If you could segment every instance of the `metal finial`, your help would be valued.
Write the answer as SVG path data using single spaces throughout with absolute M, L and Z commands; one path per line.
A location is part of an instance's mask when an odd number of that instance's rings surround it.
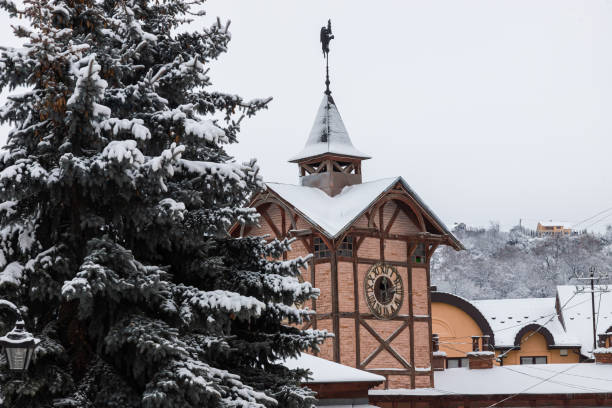
M 327 27 L 323 26 L 320 32 L 320 40 L 324 57 L 326 60 L 326 79 L 325 83 L 326 85 L 326 89 L 325 94 L 330 95 L 331 93 L 329 86 L 330 85 L 329 74 L 329 45 L 331 40 L 334 39 L 334 35 L 332 33 L 331 21 L 329 18 L 328 22 Z

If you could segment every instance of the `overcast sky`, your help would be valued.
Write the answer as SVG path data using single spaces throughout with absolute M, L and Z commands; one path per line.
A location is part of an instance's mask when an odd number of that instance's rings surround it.
M 300 150 L 306 140 L 324 89 L 324 63 L 318 38 L 320 27 L 331 17 L 336 38 L 332 41 L 330 58 L 333 95 L 355 146 L 373 157 L 362 166 L 365 180 L 402 175 L 449 227 L 455 222 L 486 226 L 491 220 L 499 221 L 504 229 L 516 224 L 522 217 L 524 225 L 535 227 L 538 219 L 578 222 L 612 206 L 611 160 L 612 136 L 612 2 L 591 0 L 425 1 L 368 1 L 208 0 L 208 17 L 194 23 L 194 29 L 209 23 L 214 16 L 232 20 L 230 52 L 213 65 L 210 73 L 216 88 L 249 98 L 273 96 L 269 109 L 244 122 L 240 143 L 229 150 L 240 160 L 258 157 L 266 181 L 297 183 L 297 167 L 285 160 Z M 0 22 L 0 45 L 15 45 L 4 13 Z M 583 227 L 610 215 L 591 228 L 601 228 L 612 219 L 612 211 L 579 226 Z

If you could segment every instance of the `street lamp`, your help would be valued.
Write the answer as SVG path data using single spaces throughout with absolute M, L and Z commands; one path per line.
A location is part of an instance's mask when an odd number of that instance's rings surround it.
M 14 328 L 4 336 L 0 337 L 0 346 L 6 350 L 7 359 L 9 364 L 9 370 L 17 372 L 25 372 L 28 368 L 33 352 L 40 340 L 36 338 L 30 333 L 25 330 L 25 324 L 21 316 L 19 309 L 12 303 L 4 300 L 0 300 L 0 306 L 6 306 L 16 313 L 18 318 Z

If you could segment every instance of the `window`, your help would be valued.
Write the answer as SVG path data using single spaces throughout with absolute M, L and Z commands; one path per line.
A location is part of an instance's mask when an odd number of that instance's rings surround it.
M 339 256 L 352 257 L 353 255 L 353 238 L 352 236 L 348 236 L 343 239 L 343 240 L 340 245 L 338 250 L 338 254 Z
M 560 349 L 560 356 L 568 356 L 568 350 L 566 349 Z
M 543 356 L 538 356 L 534 357 L 521 357 L 520 359 L 520 363 L 521 365 L 526 364 L 546 364 L 547 362 L 547 357 Z
M 330 257 L 330 251 L 328 247 L 326 245 L 321 238 L 317 237 L 314 237 L 314 255 L 315 259 L 323 258 L 327 258 Z
M 469 366 L 469 359 L 467 358 L 447 358 L 446 361 L 446 365 L 448 369 L 452 368 L 467 367 Z
M 413 262 L 416 263 L 425 263 L 425 248 L 424 244 L 420 243 L 422 244 L 418 244 L 414 252 L 413 257 Z

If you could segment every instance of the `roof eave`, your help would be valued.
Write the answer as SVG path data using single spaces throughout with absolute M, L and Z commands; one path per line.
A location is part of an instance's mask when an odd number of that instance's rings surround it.
M 309 156 L 308 155 L 304 156 L 300 154 L 297 155 L 288 160 L 288 162 L 293 163 L 299 163 L 304 161 L 311 160 L 319 158 L 322 158 L 326 156 L 340 156 L 355 159 L 367 160 L 372 158 L 371 156 L 363 155 L 364 156 L 356 155 L 351 155 L 343 153 L 337 153 L 330 151 L 318 154 Z

